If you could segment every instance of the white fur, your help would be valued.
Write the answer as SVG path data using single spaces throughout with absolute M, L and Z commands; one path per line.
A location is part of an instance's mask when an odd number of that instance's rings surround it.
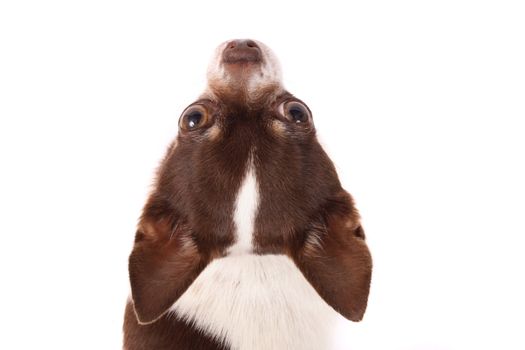
M 255 41 L 261 50 L 262 56 L 262 63 L 258 70 L 253 70 L 252 74 L 247 79 L 248 96 L 256 95 L 257 91 L 268 86 L 273 85 L 283 90 L 282 81 L 282 76 L 280 64 L 275 54 L 263 42 Z M 232 82 L 228 72 L 222 61 L 222 53 L 230 41 L 227 41 L 218 46 L 209 64 L 207 73 L 208 85 L 204 95 L 214 95 L 214 88 L 232 85 L 237 85 L 237 82 Z
M 290 258 L 284 255 L 246 255 L 229 256 L 213 260 L 172 307 L 170 311 L 192 322 L 197 327 L 225 342 L 234 350 L 323 350 L 332 348 L 333 329 L 338 315 L 328 304 L 324 302 L 298 269 Z
M 236 241 L 233 246 L 229 248 L 229 254 L 234 254 L 250 253 L 252 250 L 252 244 L 255 220 L 259 203 L 258 186 L 253 167 L 250 160 L 247 173 L 237 195 L 234 214 L 234 222 L 236 229 Z

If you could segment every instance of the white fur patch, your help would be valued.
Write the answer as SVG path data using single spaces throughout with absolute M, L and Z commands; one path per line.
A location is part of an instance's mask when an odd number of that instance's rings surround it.
M 245 253 L 250 253 L 252 250 L 252 245 L 255 220 L 259 203 L 258 187 L 253 166 L 250 161 L 247 172 L 237 195 L 233 220 L 236 228 L 236 242 L 228 249 L 228 253 L 233 255 Z
M 281 350 L 290 349 L 313 350 L 323 350 L 332 348 L 333 331 L 338 314 L 321 298 L 305 278 L 290 258 L 284 255 L 246 255 L 229 256 L 213 260 L 172 307 L 170 311 L 192 322 L 196 327 L 225 342 L 234 350 Z

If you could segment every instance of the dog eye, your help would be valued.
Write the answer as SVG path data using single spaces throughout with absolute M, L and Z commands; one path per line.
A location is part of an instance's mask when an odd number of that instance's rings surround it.
M 209 118 L 209 114 L 207 110 L 204 106 L 200 105 L 194 105 L 187 108 L 183 113 L 179 121 L 179 127 L 183 130 L 188 131 L 195 130 L 208 124 Z
M 282 103 L 279 107 L 279 113 L 283 116 L 289 121 L 297 124 L 309 122 L 311 118 L 311 114 L 309 110 L 303 103 L 296 101 L 287 101 Z

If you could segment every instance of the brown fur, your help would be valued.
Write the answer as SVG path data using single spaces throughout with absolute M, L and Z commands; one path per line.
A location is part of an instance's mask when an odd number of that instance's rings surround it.
M 291 257 L 307 279 L 326 302 L 348 319 L 358 321 L 363 317 L 366 307 L 371 276 L 372 262 L 352 198 L 341 187 L 334 166 L 317 141 L 313 123 L 293 123 L 279 115 L 277 107 L 284 101 L 297 99 L 290 94 L 269 88 L 254 99 L 248 100 L 241 90 L 234 92 L 217 90 L 213 98 L 198 100 L 209 112 L 209 124 L 196 130 L 181 131 L 169 150 L 159 169 L 155 188 L 144 208 L 129 265 L 134 309 L 128 304 L 125 325 L 125 345 L 128 350 L 148 349 L 220 349 L 219 345 L 174 317 L 164 313 L 180 297 L 211 259 L 226 255 L 226 249 L 234 243 L 234 225 L 232 219 L 236 196 L 244 176 L 249 158 L 253 161 L 260 192 L 259 208 L 255 224 L 254 254 L 285 254 Z M 212 127 L 216 128 L 212 138 L 207 132 Z M 136 318 L 142 323 L 152 323 L 147 325 L 138 325 Z
M 185 322 L 179 319 L 174 315 L 168 316 L 164 316 L 154 323 L 146 325 L 142 325 L 138 323 L 131 303 L 128 303 L 125 314 L 124 327 L 125 331 L 124 338 L 124 350 L 227 350 L 230 348 L 209 336 L 204 334 Z

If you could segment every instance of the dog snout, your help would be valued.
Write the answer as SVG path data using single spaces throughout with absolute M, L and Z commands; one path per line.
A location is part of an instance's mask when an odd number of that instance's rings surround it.
M 222 59 L 223 57 L 223 62 L 228 63 L 257 62 L 262 61 L 262 54 L 261 50 L 259 46 L 255 41 L 248 39 L 239 39 L 228 42 L 223 52 Z

